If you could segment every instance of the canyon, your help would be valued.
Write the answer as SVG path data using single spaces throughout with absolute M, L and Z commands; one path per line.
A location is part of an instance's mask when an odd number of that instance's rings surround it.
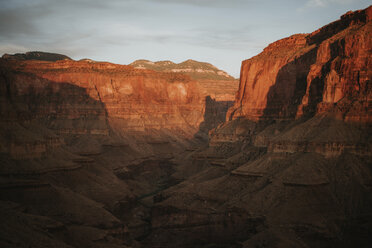
M 136 69 L 130 66 L 94 61 L 86 59 L 75 61 L 63 55 L 40 52 L 30 52 L 25 54 L 5 55 L 0 59 L 1 101 L 1 201 L 5 211 L 21 221 L 3 219 L 2 236 L 10 238 L 1 243 L 4 248 L 11 245 L 83 246 L 125 243 L 136 246 L 136 239 L 147 234 L 149 227 L 148 208 L 139 200 L 178 181 L 171 178 L 178 155 L 193 147 L 203 146 L 208 138 L 208 131 L 224 121 L 226 112 L 232 102 L 209 97 L 218 94 L 213 86 L 208 93 L 200 86 L 199 82 L 181 73 Z M 26 229 L 22 237 L 14 237 L 22 227 Z M 50 223 L 52 238 L 44 233 Z M 29 227 L 22 226 L 22 221 L 30 222 Z M 15 225 L 8 226 L 9 221 Z M 90 239 L 92 233 L 95 239 Z
M 256 56 L 242 62 L 240 82 L 209 64 L 189 60 L 179 64 L 168 61 L 154 62 L 140 59 L 127 66 L 85 59 L 77 61 L 63 55 L 38 52 L 3 56 L 0 60 L 0 209 L 0 247 L 281 247 L 369 247 L 372 235 L 371 100 L 372 6 L 362 10 L 345 13 L 340 19 L 309 34 L 297 34 L 272 43 Z

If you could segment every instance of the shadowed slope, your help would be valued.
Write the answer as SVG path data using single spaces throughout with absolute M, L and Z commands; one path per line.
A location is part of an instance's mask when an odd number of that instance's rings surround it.
M 153 214 L 154 231 L 147 242 L 169 247 L 164 241 L 171 240 L 179 247 L 197 246 L 238 247 L 367 247 L 371 243 L 372 217 L 370 213 L 372 209 L 371 126 L 371 36 L 371 27 L 372 6 L 364 10 L 348 13 L 339 20 L 311 34 L 299 34 L 278 41 L 270 45 L 260 54 L 242 63 L 240 84 L 234 106 L 228 112 L 226 122 L 210 132 L 209 146 L 193 152 L 188 165 L 200 168 L 181 183 L 160 193 L 162 201 L 155 203 Z M 186 175 L 187 168 L 182 168 Z

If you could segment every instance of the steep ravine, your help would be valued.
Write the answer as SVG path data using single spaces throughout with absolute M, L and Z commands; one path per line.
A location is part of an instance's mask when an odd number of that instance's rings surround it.
M 147 238 L 147 244 L 152 244 L 156 247 L 199 247 L 282 247 L 367 247 L 371 244 L 372 211 L 371 125 L 371 58 L 372 6 L 364 10 L 349 12 L 336 21 L 310 34 L 295 35 L 270 44 L 262 53 L 243 62 L 239 88 L 234 105 L 228 112 L 226 122 L 210 132 L 210 139 L 208 147 L 193 151 L 189 164 L 200 167 L 198 171 L 180 183 L 161 192 L 161 201 L 154 205 L 152 218 L 153 234 Z M 179 167 L 183 173 L 187 175 L 187 168 Z
M 187 76 L 179 73 L 161 73 L 149 70 L 137 70 L 132 67 L 86 60 L 74 61 L 61 55 L 33 52 L 15 56 L 7 55 L 0 59 L 0 123 L 1 127 L 0 138 L 0 203 L 2 210 L 0 243 L 2 247 L 54 246 L 59 247 L 141 247 L 139 241 L 150 235 L 153 198 L 161 191 L 180 182 L 182 178 L 172 176 L 190 150 L 205 144 L 208 131 L 219 124 L 225 117 L 219 112 L 228 110 L 225 104 L 220 104 L 206 96 L 198 83 Z
M 273 43 L 260 54 L 243 62 L 239 87 L 234 103 L 227 113 L 226 122 L 220 123 L 221 113 L 227 110 L 227 103 L 202 89 L 199 82 L 181 73 L 156 71 L 87 60 L 75 61 L 63 56 L 37 52 L 0 58 L 0 209 L 0 247 L 7 247 L 262 247 L 369 247 L 372 235 L 371 107 L 371 7 L 361 11 L 349 12 L 336 21 L 310 34 L 298 34 Z

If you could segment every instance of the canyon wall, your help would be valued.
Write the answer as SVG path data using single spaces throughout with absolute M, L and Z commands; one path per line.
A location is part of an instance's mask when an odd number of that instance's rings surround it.
M 193 136 L 198 133 L 205 117 L 205 97 L 201 92 L 199 84 L 188 76 L 178 73 L 163 73 L 150 70 L 139 70 L 129 66 L 86 60 L 76 61 L 57 55 L 35 52 L 15 56 L 7 55 L 0 60 L 0 205 L 2 213 L 0 228 L 0 247 L 42 247 L 46 246 L 65 247 L 141 247 L 135 239 L 148 233 L 148 209 L 138 200 L 167 185 L 173 164 L 170 160 L 188 146 L 201 142 Z
M 346 13 L 338 20 L 310 34 L 297 34 L 270 44 L 261 54 L 242 62 L 240 83 L 234 104 L 228 111 L 225 122 L 209 132 L 210 141 L 208 146 L 192 152 L 188 168 L 199 168 L 190 176 L 184 176 L 182 183 L 161 192 L 153 206 L 153 232 L 148 237 L 148 242 L 171 248 L 166 241 L 185 247 L 197 244 L 211 244 L 229 247 L 367 247 L 371 242 L 372 218 L 371 214 L 372 198 L 371 184 L 372 180 L 371 160 L 372 156 L 371 127 L 371 96 L 372 6 L 364 10 Z M 185 167 L 179 175 L 190 175 Z
M 342 114 L 341 118 L 347 121 L 371 122 L 369 103 L 371 99 L 370 81 L 371 75 L 371 56 L 370 52 L 372 47 L 371 32 L 371 23 L 372 9 L 368 8 L 364 10 L 348 13 L 342 16 L 340 20 L 330 24 L 310 34 L 297 34 L 270 44 L 261 54 L 242 62 L 240 84 L 234 106 L 227 115 L 228 120 L 236 119 L 241 117 L 253 120 L 266 120 L 279 119 L 283 120 L 299 118 L 304 115 L 311 116 L 334 109 L 339 109 Z
M 218 130 L 212 131 L 212 143 L 222 141 L 227 137 L 232 140 L 248 136 L 255 145 L 265 147 L 274 152 L 316 152 L 329 156 L 338 156 L 345 150 L 359 154 L 369 154 L 371 151 L 369 135 L 364 135 L 366 129 L 371 123 L 371 101 L 372 97 L 371 80 L 372 75 L 371 66 L 372 61 L 371 57 L 372 41 L 371 35 L 372 24 L 371 20 L 372 8 L 346 13 L 341 19 L 325 26 L 310 34 L 298 34 L 278 41 L 271 44 L 258 55 L 242 62 L 240 84 L 234 105 L 227 113 L 227 122 Z M 251 120 L 254 124 L 249 127 L 232 122 L 240 123 L 239 119 Z M 277 124 L 263 131 L 265 127 L 276 122 Z M 287 125 L 283 122 L 293 123 L 297 120 L 297 124 Z M 238 124 L 239 129 L 231 127 Z
M 203 96 L 206 104 L 205 109 L 204 120 L 200 127 L 200 131 L 197 136 L 206 138 L 205 133 L 224 122 L 227 111 L 233 104 L 238 86 L 238 80 L 237 80 L 225 72 L 208 63 L 195 61 L 190 59 L 178 64 L 171 61 L 162 61 L 154 62 L 146 60 L 137 60 L 130 64 L 131 65 L 138 69 L 149 69 L 161 72 L 180 73 L 190 76 L 191 78 L 199 83 L 201 91 L 200 92 Z
M 60 60 L 53 62 L 13 59 L 6 58 L 0 60 L 1 82 L 1 107 L 2 125 L 10 127 L 9 130 L 20 124 L 37 122 L 56 135 L 102 135 L 119 137 L 130 142 L 134 140 L 129 137 L 140 136 L 145 140 L 137 142 L 160 143 L 193 138 L 204 118 L 205 100 L 198 83 L 192 80 L 187 76 L 176 73 L 160 73 L 149 70 L 137 70 L 132 67 L 106 63 L 87 61 Z M 32 147 L 31 143 L 35 143 L 35 154 L 45 150 L 37 139 L 33 139 L 30 133 L 30 145 L 26 141 L 22 141 L 25 148 L 20 148 L 20 144 L 12 146 L 6 149 L 14 151 L 16 146 L 25 153 Z M 22 126 L 9 133 L 14 133 L 12 140 L 23 140 Z
M 243 62 L 239 88 L 234 105 L 227 114 L 227 121 L 209 132 L 210 144 L 192 142 L 188 139 L 216 124 L 214 118 L 222 114 L 217 109 L 226 109 L 226 105 L 218 105 L 219 100 L 201 92 L 199 83 L 182 74 L 160 72 L 86 60 L 74 61 L 58 57 L 56 62 L 18 60 L 8 58 L 0 60 L 0 126 L 0 207 L 3 214 L 0 221 L 1 245 L 5 247 L 33 246 L 80 247 L 233 247 L 370 247 L 372 234 L 371 107 L 371 7 L 364 10 L 346 13 L 341 19 L 310 34 L 298 34 L 271 44 L 259 55 Z
M 120 120 L 124 126 L 122 126 L 123 131 L 144 131 L 148 129 L 159 129 L 163 128 L 174 129 L 183 129 L 192 128 L 197 129 L 199 124 L 202 120 L 203 108 L 203 100 L 199 92 L 199 86 L 189 78 L 180 74 L 158 73 L 152 71 L 136 70 L 129 66 L 124 66 L 107 63 L 103 63 L 83 61 L 64 61 L 50 62 L 26 61 L 22 62 L 2 61 L 3 72 L 8 69 L 9 73 L 4 72 L 6 77 L 11 77 L 8 81 L 11 97 L 15 96 L 26 100 L 28 105 L 33 105 L 34 109 L 33 114 L 49 117 L 53 115 L 56 120 L 65 118 L 69 120 L 79 119 L 85 115 L 96 114 L 98 119 L 102 121 L 102 130 L 96 129 L 91 132 L 105 132 L 103 127 L 106 121 Z M 39 102 L 30 101 L 60 95 L 65 88 L 71 89 L 58 99 L 49 99 L 52 104 L 44 105 Z M 76 96 L 80 98 L 83 94 L 97 104 L 92 106 L 88 101 L 85 106 L 82 99 L 77 100 L 80 105 L 74 105 Z M 79 128 L 71 128 L 70 132 L 80 132 Z M 53 104 L 55 101 L 62 101 L 63 104 Z M 30 95 L 37 99 L 26 99 Z
M 195 61 L 196 60 L 187 60 L 181 63 L 177 64 L 171 61 L 162 61 L 154 62 L 146 60 L 137 60 L 130 64 L 136 68 L 141 69 L 151 69 L 156 71 L 167 72 L 177 72 L 185 74 L 190 76 L 194 80 L 198 81 L 203 90 L 203 95 L 208 96 L 217 101 L 226 101 L 224 102 L 234 101 L 235 95 L 238 88 L 238 80 L 234 78 L 227 73 L 223 71 L 208 63 Z

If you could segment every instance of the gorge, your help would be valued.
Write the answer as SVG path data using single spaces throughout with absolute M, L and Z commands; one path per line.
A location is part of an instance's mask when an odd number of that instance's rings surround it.
M 64 55 L 36 52 L 3 56 L 0 60 L 0 161 L 0 212 L 0 247 L 280 247 L 369 247 L 372 235 L 371 101 L 372 6 L 362 10 L 345 13 L 340 19 L 309 34 L 297 34 L 272 43 L 258 55 L 242 62 L 239 84 L 233 77 L 209 64 L 190 60 L 177 64 L 170 61 L 153 62 L 146 60 L 135 61 L 129 66 L 83 59 L 77 62 Z

